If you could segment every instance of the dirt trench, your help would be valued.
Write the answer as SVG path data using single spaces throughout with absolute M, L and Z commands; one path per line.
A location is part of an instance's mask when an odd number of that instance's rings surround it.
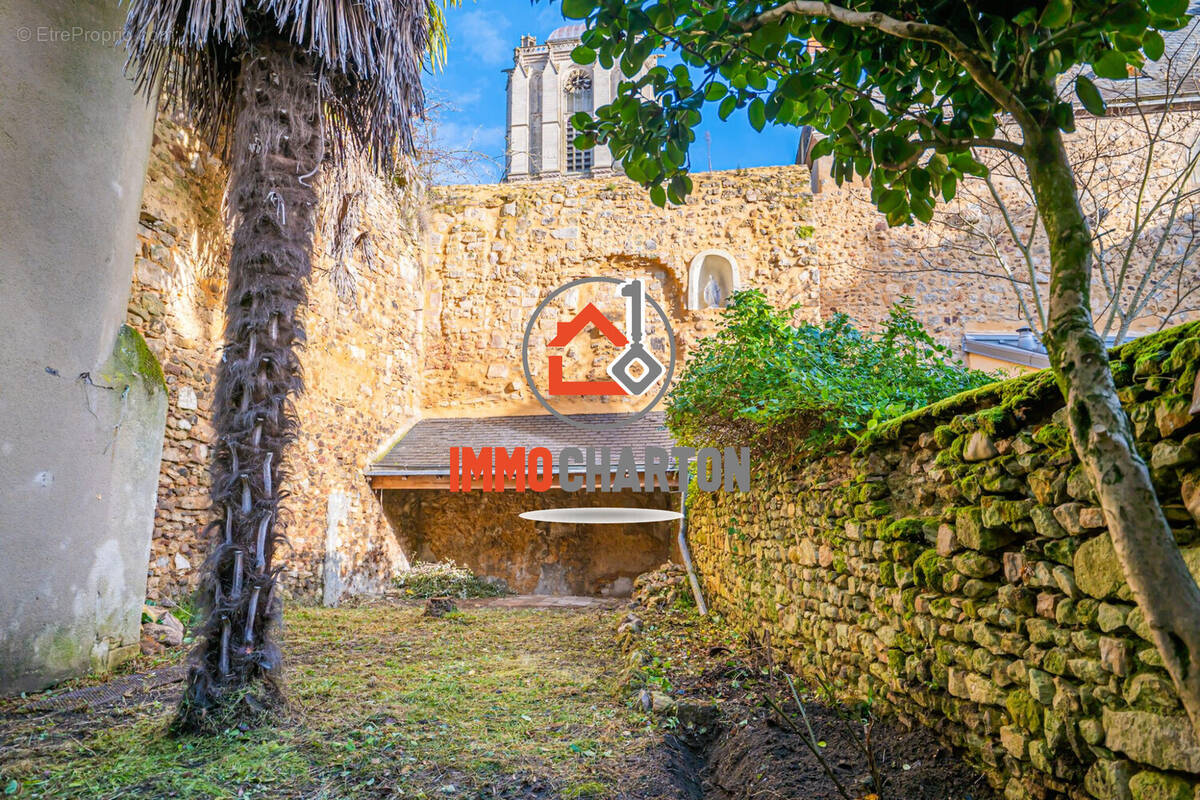
M 836 784 L 798 734 L 765 717 L 747 720 L 725 720 L 703 741 L 667 733 L 658 749 L 659 768 L 646 771 L 646 779 L 633 796 L 674 800 L 846 800 Z M 895 723 L 877 723 L 875 753 L 882 787 L 877 787 L 865 759 L 843 727 L 843 721 L 830 709 L 814 705 L 807 709 L 810 721 L 824 746 L 820 748 L 828 767 L 852 799 L 874 796 L 882 800 L 990 800 L 996 796 L 984 778 L 925 730 L 907 730 Z

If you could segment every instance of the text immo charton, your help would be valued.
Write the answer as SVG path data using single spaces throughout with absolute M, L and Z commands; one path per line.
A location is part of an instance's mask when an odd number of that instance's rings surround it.
M 450 491 L 547 491 L 555 486 L 555 471 L 558 487 L 568 492 L 589 491 L 612 492 L 626 490 L 638 492 L 669 491 L 668 473 L 677 471 L 681 485 L 686 484 L 694 471 L 699 491 L 748 491 L 750 484 L 750 448 L 696 448 L 679 446 L 668 448 L 650 446 L 644 447 L 644 470 L 640 468 L 632 446 L 618 448 L 600 447 L 564 447 L 555 460 L 547 447 L 524 448 L 482 447 L 477 451 L 469 447 L 451 447 L 450 452 Z

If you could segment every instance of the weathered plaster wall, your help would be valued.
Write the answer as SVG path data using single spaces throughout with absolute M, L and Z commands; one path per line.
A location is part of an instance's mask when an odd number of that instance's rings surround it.
M 519 518 L 521 512 L 550 508 L 609 506 L 677 510 L 679 495 L 662 492 L 572 493 L 557 489 L 541 492 L 482 492 L 454 493 L 430 490 L 384 490 L 384 509 L 410 561 L 456 561 L 480 575 L 503 579 L 510 589 L 521 593 L 628 596 L 633 578 L 664 563 L 677 551 L 674 523 L 584 525 L 535 522 Z
M 944 401 L 883 428 L 875 439 L 851 454 L 758 456 L 752 492 L 700 494 L 691 502 L 690 540 L 710 603 L 743 631 L 767 642 L 802 675 L 822 670 L 854 696 L 873 694 L 901 716 L 921 722 L 963 748 L 1009 797 L 1044 796 L 1052 792 L 1109 800 L 1190 798 L 1200 779 L 1200 749 L 1120 569 L 1092 489 L 1069 445 L 1060 395 L 1048 373 L 1041 372 Z M 1188 412 L 1200 362 L 1200 323 L 1194 323 L 1117 350 L 1113 370 L 1168 519 L 1193 573 L 1200 575 L 1200 418 Z
M 302 431 L 289 453 L 285 520 L 292 549 L 286 552 L 285 592 L 333 601 L 347 591 L 375 591 L 405 560 L 361 472 L 377 447 L 416 415 L 422 273 L 413 246 L 414 218 L 381 181 L 360 180 L 332 202 L 339 205 L 346 196 L 348 214 L 323 213 L 315 245 L 314 273 L 306 315 L 307 343 L 302 358 L 307 392 L 295 401 Z M 162 359 L 170 401 L 149 582 L 151 596 L 170 597 L 192 588 L 209 547 L 201 531 L 208 518 L 208 457 L 215 433 L 210 423 L 214 367 L 221 349 L 226 241 L 220 213 L 225 171 L 185 129 L 164 118 L 159 120 L 146 186 L 128 320 L 144 330 L 150 347 Z M 326 549 L 336 553 L 336 563 L 326 568 Z M 333 278 L 336 273 L 344 293 L 340 297 Z M 329 221 L 349 220 L 340 228 Z
M 35 689 L 95 667 L 104 668 L 136 652 L 164 409 L 161 375 L 135 332 L 122 328 L 130 278 L 135 226 L 153 115 L 123 76 L 123 54 L 104 41 L 47 38 L 76 28 L 99 33 L 120 30 L 124 14 L 116 2 L 17 1 L 0 4 L 0 28 L 7 38 L 0 52 L 0 198 L 0 375 L 0 667 L 0 694 Z

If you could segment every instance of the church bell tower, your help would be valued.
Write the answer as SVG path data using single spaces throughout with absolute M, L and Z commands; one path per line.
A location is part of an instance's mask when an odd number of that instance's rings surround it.
M 559 27 L 540 45 L 533 36 L 523 36 L 514 53 L 514 66 L 508 70 L 506 159 L 504 181 L 519 181 L 571 177 L 600 176 L 620 171 L 607 147 L 599 145 L 590 150 L 577 150 L 572 143 L 576 135 L 569 120 L 578 111 L 592 112 L 611 101 L 623 76 L 618 68 L 605 69 L 598 64 L 580 65 L 574 63 L 570 56 L 585 28 L 582 23 Z M 658 57 L 650 57 L 642 70 L 652 68 Z

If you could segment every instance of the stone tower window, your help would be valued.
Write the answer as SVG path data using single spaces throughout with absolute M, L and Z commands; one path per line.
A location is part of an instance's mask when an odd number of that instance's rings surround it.
M 534 174 L 540 173 L 542 168 L 542 76 L 541 72 L 534 72 L 529 81 L 528 107 L 529 111 L 529 173 Z
M 688 309 L 722 308 L 727 304 L 731 295 L 740 288 L 736 262 L 731 254 L 718 250 L 707 250 L 694 257 L 689 268 L 688 293 Z
M 577 134 L 571 122 L 571 118 L 575 113 L 582 112 L 592 113 L 593 109 L 593 89 L 591 76 L 583 71 L 576 71 L 569 75 L 564 85 L 564 105 L 566 138 L 566 154 L 565 165 L 567 173 L 578 173 L 591 171 L 593 164 L 593 150 L 577 150 L 574 145 L 574 139 Z

